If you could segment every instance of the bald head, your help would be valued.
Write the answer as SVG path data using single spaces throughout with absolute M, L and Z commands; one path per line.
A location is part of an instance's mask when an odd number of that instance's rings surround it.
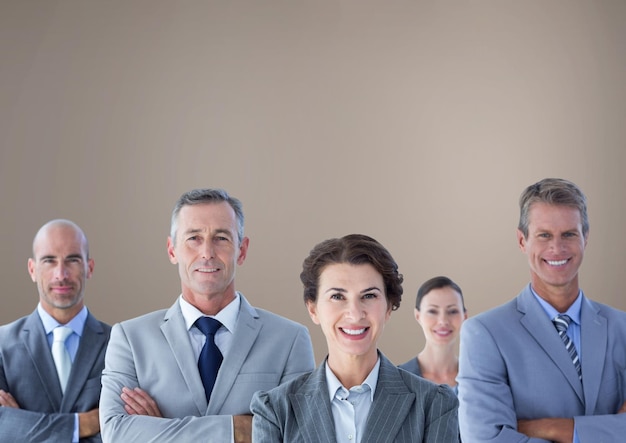
M 81 228 L 71 221 L 63 219 L 56 219 L 47 223 L 39 229 L 33 241 L 33 257 L 28 260 L 28 268 L 31 279 L 37 284 L 41 306 L 53 317 L 62 324 L 66 324 L 82 309 L 85 284 L 86 279 L 91 277 L 95 263 L 89 256 L 87 239 Z
M 34 238 L 32 247 L 33 251 L 33 258 L 36 258 L 36 248 L 39 243 L 49 235 L 52 231 L 63 230 L 73 231 L 77 237 L 77 239 L 80 243 L 85 257 L 87 260 L 89 257 L 89 250 L 88 241 L 82 229 L 75 223 L 66 219 L 56 219 L 48 222 L 40 228 Z

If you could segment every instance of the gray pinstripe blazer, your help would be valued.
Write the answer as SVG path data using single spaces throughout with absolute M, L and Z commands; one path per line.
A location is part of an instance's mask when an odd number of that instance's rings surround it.
M 439 386 L 394 366 L 380 351 L 381 362 L 377 387 L 361 443 L 406 442 L 450 443 L 459 441 L 457 414 L 458 401 L 452 391 L 446 386 Z M 272 442 L 306 442 L 310 443 L 335 442 L 335 432 L 323 363 L 312 372 L 299 377 L 267 392 L 257 392 L 253 398 L 251 407 L 253 414 L 253 443 Z

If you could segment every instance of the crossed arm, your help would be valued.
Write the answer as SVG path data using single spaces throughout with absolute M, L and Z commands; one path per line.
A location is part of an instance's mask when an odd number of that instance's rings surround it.
M 78 413 L 79 427 L 79 437 L 84 438 L 92 436 L 100 432 L 99 415 L 99 411 L 97 407 L 89 411 Z M 17 409 L 21 409 L 18 403 L 11 393 L 0 389 L 0 406 Z
M 124 408 L 129 415 L 142 415 L 156 417 L 162 417 L 161 412 L 156 402 L 147 392 L 138 387 L 132 389 L 124 387 L 120 396 L 124 403 Z M 251 443 L 252 425 L 252 415 L 233 415 L 234 439 L 235 443 Z

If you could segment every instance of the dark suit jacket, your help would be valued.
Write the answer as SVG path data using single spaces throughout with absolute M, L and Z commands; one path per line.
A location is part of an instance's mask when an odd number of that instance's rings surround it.
M 55 443 L 71 443 L 74 426 L 74 413 L 87 411 L 97 407 L 101 388 L 101 373 L 104 367 L 104 356 L 110 332 L 110 326 L 97 320 L 89 313 L 69 378 L 65 395 L 62 394 L 54 363 L 41 319 L 36 311 L 14 322 L 0 327 L 0 388 L 13 394 L 21 409 L 0 407 L 0 443 L 36 443 L 40 442 Z M 80 441 L 93 443 L 101 442 L 100 434 Z
M 458 442 L 457 399 L 448 386 L 440 386 L 396 367 L 380 353 L 381 362 L 376 390 L 362 439 L 362 443 L 404 442 L 409 443 L 427 442 L 432 443 L 445 443 Z M 335 430 L 325 373 L 325 365 L 321 364 L 313 371 L 267 392 L 257 392 L 253 398 L 251 406 L 253 414 L 253 441 L 257 443 L 298 442 L 317 443 L 321 442 L 328 443 L 335 442 Z
M 583 297 L 581 308 L 581 346 L 582 384 L 566 350 L 554 326 L 528 285 L 515 299 L 501 306 L 477 315 L 465 321 L 461 330 L 460 365 L 458 377 L 460 407 L 458 412 L 463 443 L 484 442 L 546 442 L 542 439 L 530 438 L 517 432 L 517 420 L 556 417 L 574 418 L 581 443 L 621 442 L 626 440 L 626 414 L 615 414 L 626 399 L 626 313 Z

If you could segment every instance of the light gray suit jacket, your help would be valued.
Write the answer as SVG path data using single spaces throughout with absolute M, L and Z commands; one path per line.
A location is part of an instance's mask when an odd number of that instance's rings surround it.
M 439 386 L 396 367 L 383 355 L 379 353 L 381 360 L 378 382 L 362 439 L 362 443 L 404 442 L 409 443 L 427 442 L 432 443 L 447 443 L 458 442 L 457 399 L 448 386 Z M 253 423 L 253 443 L 299 442 L 314 443 L 331 443 L 336 441 L 334 424 L 325 373 L 325 363 L 310 373 L 297 378 L 268 392 L 260 392 L 254 395 L 251 407 L 254 414 Z
M 196 361 L 178 300 L 170 309 L 158 311 L 114 325 L 105 363 L 100 411 L 103 441 L 112 443 L 131 442 L 177 443 L 198 441 L 223 443 L 232 441 L 232 415 L 250 414 L 250 402 L 254 392 L 273 388 L 283 382 L 311 370 L 314 366 L 313 350 L 308 330 L 300 324 L 261 309 L 254 309 L 242 295 L 241 303 L 232 345 L 221 366 L 208 405 Z M 123 386 L 131 388 L 141 387 L 156 401 L 164 418 L 130 415 L 125 412 L 120 395 Z
M 41 319 L 36 311 L 10 324 L 0 327 L 0 388 L 12 394 L 21 408 L 0 407 L 0 443 L 36 442 L 63 443 L 71 442 L 74 428 L 74 413 L 88 411 L 97 407 L 101 389 L 101 373 L 104 366 L 105 351 L 111 328 L 88 314 L 83 332 L 68 381 L 66 393 L 62 393 L 54 363 Z M 80 442 L 101 443 L 100 434 Z
M 517 431 L 517 420 L 556 417 L 573 418 L 581 443 L 621 442 L 626 434 L 626 414 L 615 415 L 626 398 L 626 313 L 592 301 L 583 297 L 581 311 L 581 359 L 583 383 L 579 381 L 575 368 L 554 326 L 532 293 L 529 285 L 512 301 L 465 321 L 461 330 L 459 382 L 459 421 L 463 443 L 484 442 L 544 442 L 545 440 L 527 437 Z

